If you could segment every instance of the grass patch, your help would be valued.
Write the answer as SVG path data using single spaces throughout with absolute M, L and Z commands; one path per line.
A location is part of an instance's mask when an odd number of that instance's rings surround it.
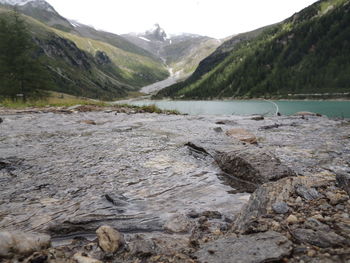
M 175 110 L 163 110 L 158 107 L 154 104 L 148 105 L 139 106 L 127 104 L 115 104 L 114 106 L 119 108 L 130 108 L 138 112 L 142 113 L 155 113 L 160 114 L 177 115 L 181 115 L 181 113 L 179 111 Z
M 8 99 L 4 99 L 0 101 L 0 106 L 8 108 L 20 109 L 32 107 L 40 108 L 47 107 L 68 107 L 78 105 L 92 105 L 99 106 L 103 107 L 110 106 L 110 104 L 102 101 L 94 100 L 81 97 L 78 97 L 62 93 L 54 92 L 50 92 L 49 97 L 42 99 L 38 99 L 28 100 L 25 102 L 18 100 L 16 101 Z

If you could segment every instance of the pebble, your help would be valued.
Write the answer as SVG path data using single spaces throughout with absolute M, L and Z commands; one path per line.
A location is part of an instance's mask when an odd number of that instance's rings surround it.
M 76 253 L 75 255 L 74 253 L 73 259 L 78 263 L 102 263 L 101 261 L 85 256 L 81 253 Z
M 286 219 L 289 224 L 293 224 L 298 223 L 298 218 L 296 216 L 292 215 L 291 215 Z
M 302 203 L 302 199 L 299 195 L 295 200 L 296 203 Z
M 288 203 L 282 202 L 277 202 L 272 205 L 272 209 L 273 209 L 275 213 L 280 214 L 286 214 L 290 209 L 288 205 L 286 204 Z
M 344 198 L 342 194 L 338 193 L 327 192 L 326 195 L 329 200 L 330 200 L 330 204 L 332 205 L 336 205 L 341 202 Z
M 342 216 L 344 219 L 349 219 L 349 214 L 345 213 L 343 213 Z
M 223 132 L 223 129 L 220 127 L 216 127 L 215 126 L 214 131 L 220 133 L 218 132 Z
M 311 217 L 313 218 L 320 221 L 324 221 L 324 217 L 320 214 L 317 214 Z
M 309 257 L 314 257 L 315 256 L 317 252 L 314 250 L 309 250 L 307 254 Z
M 328 222 L 333 220 L 332 219 L 332 218 L 328 216 L 327 215 L 324 219 L 324 221 Z

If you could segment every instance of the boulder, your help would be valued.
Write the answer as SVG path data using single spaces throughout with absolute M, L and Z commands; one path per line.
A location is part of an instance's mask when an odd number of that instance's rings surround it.
M 257 144 L 257 139 L 255 135 L 248 131 L 244 129 L 240 128 L 234 128 L 236 129 L 231 129 L 227 131 L 226 130 L 226 135 L 235 139 L 239 140 L 239 141 L 251 144 Z
M 350 195 L 350 174 L 348 173 L 337 173 L 336 178 L 338 184 L 340 188 L 342 188 L 344 190 Z
M 322 248 L 335 247 L 343 245 L 347 241 L 343 237 L 338 235 L 335 233 L 330 231 L 326 231 L 318 230 L 317 231 L 310 229 L 295 229 L 292 233 L 293 237 L 297 240 L 302 243 L 306 243 L 312 245 Z
M 47 235 L 43 234 L 33 233 L 11 232 L 0 232 L 0 258 L 2 257 L 7 258 L 11 258 L 15 256 L 28 256 L 35 252 L 39 251 L 43 249 L 49 248 L 51 244 L 51 237 Z
M 206 244 L 195 254 L 199 261 L 199 262 L 216 263 L 230 263 L 234 262 L 241 263 L 249 263 L 272 262 L 278 261 L 291 254 L 292 248 L 292 244 L 285 236 L 273 231 L 268 232 L 243 236 L 238 238 L 235 236 L 228 236 Z
M 96 232 L 98 239 L 98 243 L 100 247 L 104 252 L 109 253 L 114 253 L 116 252 L 125 245 L 125 242 L 123 234 L 122 234 L 116 230 L 109 226 L 102 226 L 96 230 Z
M 233 226 L 234 230 L 241 233 L 247 233 L 254 232 L 255 230 L 257 219 L 269 214 L 273 214 L 274 212 L 273 206 L 277 203 L 282 202 L 288 203 L 295 195 L 296 186 L 303 186 L 309 188 L 328 186 L 334 183 L 335 178 L 327 176 L 317 176 L 297 177 L 291 177 L 282 179 L 276 182 L 267 183 L 261 186 L 251 195 L 250 199 L 238 215 Z
M 247 147 L 239 150 L 217 152 L 214 157 L 222 170 L 227 173 L 239 179 L 253 183 L 257 186 L 269 182 L 278 180 L 285 177 L 295 176 L 295 173 L 289 168 L 281 163 L 281 161 L 273 154 L 259 148 L 251 147 Z

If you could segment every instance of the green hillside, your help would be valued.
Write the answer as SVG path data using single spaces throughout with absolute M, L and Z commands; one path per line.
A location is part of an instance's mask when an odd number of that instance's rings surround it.
M 350 92 L 350 5 L 349 0 L 324 0 L 318 2 L 276 25 L 268 28 L 264 31 L 251 39 L 239 41 L 232 50 L 220 58 L 215 63 L 211 63 L 207 66 L 200 65 L 194 75 L 184 82 L 176 84 L 159 92 L 158 97 L 168 96 L 178 98 L 243 98 L 266 97 L 286 97 L 291 94 L 337 93 Z
M 113 99 L 126 96 L 131 92 L 138 90 L 141 87 L 166 78 L 168 76 L 168 72 L 162 62 L 151 55 L 125 40 L 123 41 L 129 46 L 122 49 L 113 44 L 112 39 L 109 43 L 93 39 L 80 36 L 75 32 L 71 33 L 49 26 L 29 16 L 21 15 L 24 20 L 36 46 L 37 51 L 35 55 L 46 67 L 50 73 L 48 77 L 54 85 L 47 86 L 47 89 L 71 94 L 73 95 L 104 99 Z M 3 5 L 0 9 L 0 14 L 2 18 L 8 17 L 11 10 Z M 117 42 L 120 45 L 124 42 Z

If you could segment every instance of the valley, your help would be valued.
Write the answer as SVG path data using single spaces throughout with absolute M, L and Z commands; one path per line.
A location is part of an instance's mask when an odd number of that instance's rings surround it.
M 273 21 L 249 32 L 232 32 L 222 39 L 206 36 L 205 32 L 221 31 L 244 23 L 245 16 L 252 20 L 263 14 L 272 16 L 277 10 L 277 3 L 269 11 L 267 2 L 258 1 L 241 16 L 246 2 L 224 1 L 207 5 L 207 1 L 164 2 L 101 1 L 92 6 L 94 19 L 108 18 L 117 32 L 127 25 L 163 18 L 175 17 L 174 21 L 165 25 L 166 30 L 158 23 L 143 32 L 117 34 L 108 32 L 63 16 L 55 9 L 53 0 L 0 0 L 0 263 L 266 263 L 346 263 L 350 260 L 350 0 L 322 0 L 315 2 L 280 22 Z M 63 7 L 87 15 L 88 1 L 75 0 Z M 193 25 L 200 25 L 204 33 L 195 35 Z M 173 28 L 184 28 L 193 33 L 179 33 Z M 133 8 L 123 10 L 130 2 Z M 293 3 L 286 1 L 282 6 Z

